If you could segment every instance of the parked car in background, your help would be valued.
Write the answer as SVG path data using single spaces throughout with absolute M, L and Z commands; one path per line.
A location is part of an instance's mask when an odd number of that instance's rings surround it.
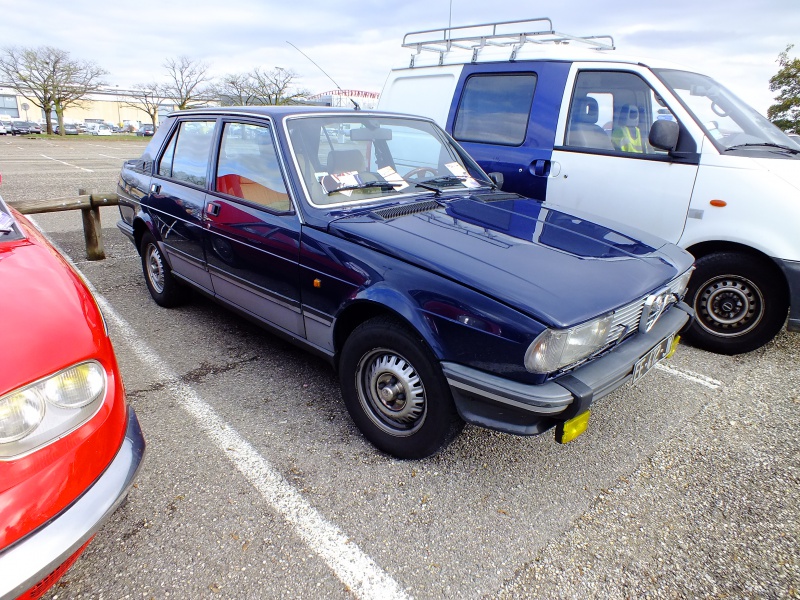
M 65 123 L 64 126 L 64 135 L 78 135 L 79 132 L 77 126 L 73 124 L 69 124 Z M 54 125 L 54 133 L 57 134 L 60 132 L 58 125 Z
M 153 136 L 155 132 L 155 127 L 151 124 L 142 124 L 136 132 L 136 136 Z
M 95 533 L 125 498 L 143 458 L 145 442 L 133 409 L 127 405 L 117 363 L 101 312 L 83 280 L 26 218 L 9 208 L 0 197 L 0 299 L 2 334 L 0 345 L 0 541 L 0 598 L 38 598 L 57 582 L 92 539 Z
M 12 125 L 11 130 L 12 135 L 25 135 L 30 133 L 30 127 L 27 121 L 12 121 Z
M 561 206 L 568 212 L 575 208 L 626 223 L 676 243 L 691 252 L 697 260 L 688 299 L 698 315 L 686 338 L 701 348 L 727 354 L 749 352 L 769 342 L 788 322 L 789 331 L 800 331 L 800 162 L 800 149 L 781 131 L 711 77 L 658 60 L 617 54 L 610 36 L 571 37 L 554 31 L 549 18 L 408 33 L 402 44 L 413 52 L 410 65 L 391 70 L 381 94 L 378 109 L 418 113 L 431 117 L 457 139 L 485 170 L 503 173 L 505 189 Z
M 112 134 L 112 131 L 110 126 L 103 124 L 101 124 L 91 130 L 92 135 L 101 136 L 108 136 Z
M 168 116 L 139 159 L 124 162 L 118 185 L 120 228 L 140 252 L 145 282 L 155 302 L 168 308 L 186 300 L 188 285 L 327 360 L 338 369 L 346 409 L 367 439 L 383 451 L 402 458 L 425 458 L 447 444 L 467 422 L 519 435 L 532 435 L 555 428 L 558 441 L 566 442 L 586 429 L 591 404 L 626 382 L 637 381 L 675 348 L 678 332 L 689 322 L 691 310 L 682 303 L 694 260 L 687 252 L 658 238 L 563 212 L 538 201 L 502 191 L 462 148 L 429 119 L 377 112 L 298 107 L 239 107 L 176 112 Z M 329 132 L 348 132 L 339 139 Z
M 11 126 L 10 123 L 8 125 L 6 122 L 0 121 L 0 135 L 6 135 L 11 132 L 9 130 Z

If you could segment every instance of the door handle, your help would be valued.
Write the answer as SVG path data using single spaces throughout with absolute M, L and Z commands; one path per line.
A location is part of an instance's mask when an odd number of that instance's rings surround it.
M 219 203 L 213 202 L 208 202 L 206 206 L 206 213 L 211 216 L 215 217 L 219 215 L 221 207 Z
M 152 183 L 150 187 L 150 192 L 154 194 L 159 194 L 161 190 L 161 185 L 156 183 Z
M 530 172 L 535 176 L 544 177 L 548 177 L 550 173 L 551 164 L 551 160 L 538 159 L 531 163 L 530 168 Z

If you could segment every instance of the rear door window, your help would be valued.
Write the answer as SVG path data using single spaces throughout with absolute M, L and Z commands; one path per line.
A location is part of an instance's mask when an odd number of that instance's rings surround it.
M 501 73 L 503 74 L 474 75 L 467 80 L 464 86 L 453 129 L 454 137 L 459 141 L 515 146 L 521 145 L 525 140 L 537 78 L 534 73 Z
M 208 163 L 214 135 L 215 121 L 183 121 L 172 137 L 159 162 L 157 174 L 184 182 L 198 187 L 205 188 L 207 184 Z

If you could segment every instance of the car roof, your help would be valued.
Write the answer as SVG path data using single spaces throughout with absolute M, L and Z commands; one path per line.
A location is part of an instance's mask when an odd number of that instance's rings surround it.
M 173 112 L 168 116 L 203 115 L 219 116 L 232 115 L 268 116 L 280 119 L 291 116 L 322 114 L 328 115 L 341 113 L 345 114 L 349 113 L 357 116 L 361 114 L 396 116 L 396 114 L 383 111 L 367 110 L 355 110 L 355 108 L 315 106 L 277 105 L 268 106 L 242 106 L 212 107 L 179 111 Z

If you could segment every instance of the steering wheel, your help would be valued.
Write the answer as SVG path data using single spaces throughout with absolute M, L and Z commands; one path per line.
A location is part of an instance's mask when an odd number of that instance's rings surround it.
M 438 174 L 436 170 L 430 167 L 419 167 L 412 170 L 405 174 L 404 179 L 412 179 L 416 181 L 419 181 L 426 177 L 426 174 L 430 174 L 430 176 L 434 177 Z

